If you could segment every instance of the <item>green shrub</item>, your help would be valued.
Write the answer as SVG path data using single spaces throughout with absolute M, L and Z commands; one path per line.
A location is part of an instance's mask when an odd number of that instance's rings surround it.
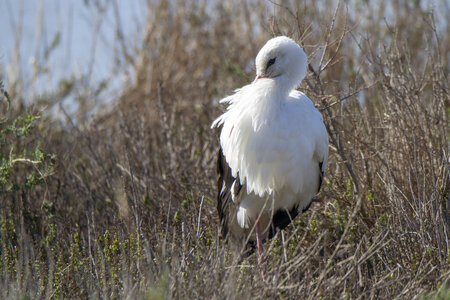
M 36 124 L 39 119 L 39 114 L 31 112 L 27 109 L 15 116 L 11 108 L 11 100 L 8 93 L 4 87 L 3 82 L 0 80 L 0 105 L 4 106 L 2 110 L 5 114 L 0 121 L 0 194 L 4 194 L 13 191 L 33 188 L 40 184 L 44 183 L 46 178 L 51 175 L 55 165 L 56 160 L 56 156 L 45 152 L 40 146 L 40 142 L 27 139 L 33 132 L 36 128 Z

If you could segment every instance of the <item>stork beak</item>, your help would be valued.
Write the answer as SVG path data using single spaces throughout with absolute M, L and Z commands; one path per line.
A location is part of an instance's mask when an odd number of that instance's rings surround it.
M 258 79 L 263 78 L 267 78 L 264 76 L 257 75 L 255 78 L 254 82 L 256 82 Z

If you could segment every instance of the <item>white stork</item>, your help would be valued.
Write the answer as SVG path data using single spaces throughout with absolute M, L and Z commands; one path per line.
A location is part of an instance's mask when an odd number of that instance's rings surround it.
M 251 242 L 256 240 L 258 248 L 258 263 L 262 263 L 262 240 L 273 237 L 277 231 L 285 228 L 298 213 L 306 211 L 320 188 L 328 157 L 328 137 L 322 116 L 308 97 L 300 91 L 295 90 L 306 76 L 308 63 L 306 54 L 298 44 L 288 37 L 280 36 L 271 39 L 263 46 L 256 58 L 256 79 L 250 84 L 236 90 L 233 95 L 224 98 L 219 102 L 228 104 L 226 111 L 212 123 L 212 128 L 216 127 L 221 128 L 217 168 L 219 173 L 217 205 L 223 232 L 241 240 L 248 237 Z M 253 227 L 257 235 L 249 236 Z

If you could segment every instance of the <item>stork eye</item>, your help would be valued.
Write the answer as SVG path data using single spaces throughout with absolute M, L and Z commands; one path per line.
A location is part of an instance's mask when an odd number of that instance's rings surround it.
M 275 57 L 271 59 L 267 62 L 266 70 L 272 65 L 275 63 L 276 59 L 276 57 Z

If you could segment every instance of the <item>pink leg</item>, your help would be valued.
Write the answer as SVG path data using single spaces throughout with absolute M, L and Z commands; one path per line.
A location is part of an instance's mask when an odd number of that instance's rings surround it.
M 266 272 L 264 264 L 264 252 L 262 242 L 261 233 L 260 229 L 259 218 L 257 218 L 256 225 L 255 224 L 257 242 L 258 252 L 258 265 L 260 266 L 261 270 L 261 274 L 264 281 L 266 281 Z

